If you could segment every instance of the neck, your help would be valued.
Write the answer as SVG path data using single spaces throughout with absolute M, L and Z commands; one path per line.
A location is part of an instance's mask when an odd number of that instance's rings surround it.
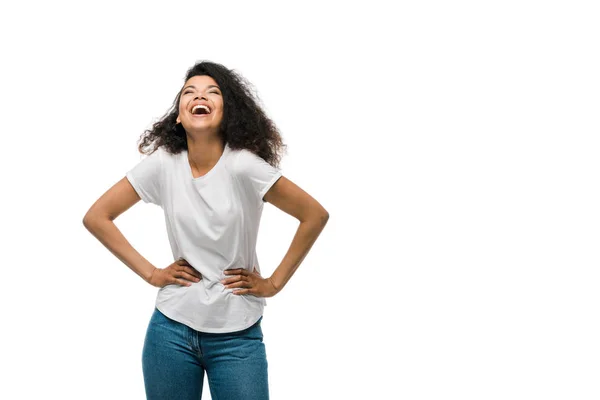
M 187 143 L 188 145 L 188 158 L 193 165 L 197 168 L 209 168 L 215 165 L 224 152 L 225 144 L 223 140 L 219 137 L 199 140 L 188 137 Z

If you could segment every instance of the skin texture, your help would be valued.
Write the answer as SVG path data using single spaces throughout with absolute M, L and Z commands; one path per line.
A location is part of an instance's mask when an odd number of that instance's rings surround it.
M 217 83 L 212 77 L 204 75 L 192 77 L 186 81 L 181 92 L 179 108 L 179 114 L 176 121 L 182 124 L 186 132 L 188 147 L 188 159 L 194 177 L 202 176 L 212 169 L 221 156 L 224 150 L 224 143 L 218 134 L 223 115 L 223 99 Z M 231 283 L 233 287 L 243 287 L 252 288 L 252 293 L 257 296 L 268 297 L 275 295 L 277 291 L 269 278 L 265 279 L 254 271 L 240 270 L 224 271 L 225 274 L 239 273 L 226 281 Z M 210 107 L 211 111 L 209 115 L 201 116 L 196 116 L 191 112 L 193 105 L 198 104 L 205 104 Z
M 251 294 L 257 297 L 273 297 L 278 291 L 272 282 L 270 278 L 264 279 L 262 278 L 255 268 L 252 273 L 251 273 L 245 269 L 233 269 L 224 271 L 224 274 L 233 276 L 221 280 L 227 289 L 232 288 L 247 288 L 234 291 L 232 292 L 237 295 L 244 294 Z
M 186 132 L 188 147 L 188 159 L 194 177 L 198 177 L 207 173 L 217 162 L 224 150 L 224 143 L 218 132 L 223 116 L 223 99 L 217 83 L 211 76 L 194 76 L 186 81 L 182 90 L 179 108 L 179 114 L 176 121 L 182 124 Z M 210 115 L 196 116 L 191 113 L 192 106 L 198 103 L 209 105 L 211 111 Z
M 223 100 L 220 89 L 216 81 L 211 76 L 194 76 L 186 81 L 181 93 L 177 119 L 177 123 L 182 123 L 187 133 L 194 139 L 198 133 L 210 136 L 217 137 L 217 133 L 223 117 Z M 198 102 L 209 105 L 211 113 L 207 115 L 197 116 L 191 113 L 192 105 Z M 188 135 L 188 146 L 190 137 Z
M 267 278 L 261 277 L 254 268 L 253 272 L 243 269 L 229 270 L 224 273 L 231 276 L 223 280 L 227 287 L 236 289 L 233 293 L 238 295 L 251 294 L 260 297 L 270 297 L 282 290 L 301 263 L 327 223 L 329 214 L 319 202 L 283 175 L 264 196 L 264 200 L 299 221 L 299 226 L 284 257 L 271 276 Z M 90 208 L 83 219 L 84 226 L 110 251 L 133 271 L 153 286 L 160 287 L 174 283 L 188 286 L 202 276 L 185 260 L 179 260 L 164 268 L 157 268 L 133 248 L 113 222 L 119 216 L 141 200 L 141 199 L 125 176 L 103 194 Z M 197 75 L 188 79 L 182 88 L 177 120 L 185 129 L 188 148 L 188 159 L 194 177 L 202 176 L 212 169 L 221 156 L 225 145 L 219 134 L 220 125 L 223 118 L 223 99 L 221 91 L 211 85 L 219 86 L 212 77 L 205 75 Z M 191 107 L 194 102 L 201 102 L 209 105 L 212 111 L 210 116 L 203 117 L 192 117 Z M 191 84 L 195 88 L 188 88 Z
M 251 273 L 244 269 L 231 270 L 223 272 L 227 275 L 233 274 L 233 278 L 227 278 L 221 282 L 227 284 L 226 288 L 241 288 L 232 292 L 236 294 L 250 294 L 260 297 L 268 297 L 273 296 L 281 290 L 289 280 L 301 263 L 327 223 L 329 215 L 320 203 L 302 189 L 287 178 L 283 176 L 265 193 L 264 200 L 272 204 L 282 211 L 300 221 L 299 227 L 285 256 L 270 278 L 267 278 L 273 286 L 275 291 L 268 287 L 264 281 L 260 279 L 258 273 Z
M 156 268 L 154 271 L 148 282 L 152 285 L 160 288 L 170 284 L 178 284 L 184 286 L 191 286 L 191 282 L 199 282 L 202 278 L 201 274 L 196 270 L 184 259 L 179 259 L 164 269 Z
M 186 114 L 182 112 L 189 103 L 189 96 L 196 94 L 206 94 L 206 101 L 222 100 L 222 117 L 219 128 L 220 137 L 233 149 L 248 149 L 274 167 L 280 167 L 281 158 L 287 147 L 275 122 L 270 118 L 261 105 L 254 86 L 238 72 L 220 64 L 208 61 L 201 61 L 189 68 L 185 75 L 185 82 L 174 98 L 172 107 L 157 121 L 141 135 L 138 147 L 140 153 L 148 155 L 160 148 L 174 155 L 187 150 L 191 132 L 193 140 L 194 128 L 185 122 Z M 212 88 L 194 84 L 193 92 L 188 92 L 188 84 L 193 80 L 200 83 L 204 80 L 218 83 L 220 94 Z M 217 125 L 212 123 L 214 117 L 208 117 L 213 127 Z M 183 100 L 184 107 L 180 108 Z M 185 124 L 186 130 L 181 123 Z

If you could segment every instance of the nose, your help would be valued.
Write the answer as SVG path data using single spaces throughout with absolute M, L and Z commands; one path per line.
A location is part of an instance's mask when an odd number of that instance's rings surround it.
M 207 97 L 204 95 L 198 95 L 193 99 L 195 100 L 199 98 L 206 100 L 207 100 Z

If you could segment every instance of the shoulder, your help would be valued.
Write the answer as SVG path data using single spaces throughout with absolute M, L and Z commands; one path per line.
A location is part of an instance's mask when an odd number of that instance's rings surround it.
M 247 149 L 231 149 L 231 166 L 233 170 L 237 173 L 242 173 L 250 168 L 257 163 L 259 163 L 264 160 L 251 151 Z
M 140 153 L 140 157 L 144 159 L 155 160 L 157 162 L 163 159 L 165 152 L 165 151 L 162 147 L 158 147 L 157 149 L 147 153 Z
M 156 172 L 171 169 L 178 154 L 171 154 L 167 149 L 161 146 L 151 152 L 144 155 L 140 155 L 142 158 L 139 163 L 145 166 L 144 169 L 156 171 Z
M 230 150 L 234 159 L 237 161 L 237 160 L 241 159 L 242 161 L 254 158 L 254 157 L 258 157 L 256 154 L 249 150 L 245 148 L 241 148 L 243 149 L 232 149 Z
M 163 146 L 160 146 L 152 153 L 147 157 L 152 157 L 156 159 L 158 164 L 159 163 L 165 167 L 169 165 L 183 153 L 182 151 L 176 153 L 172 153 L 167 149 Z
M 157 157 L 163 160 L 165 157 L 174 156 L 170 154 L 164 146 L 161 146 L 157 148 L 152 154 L 156 154 L 156 158 Z

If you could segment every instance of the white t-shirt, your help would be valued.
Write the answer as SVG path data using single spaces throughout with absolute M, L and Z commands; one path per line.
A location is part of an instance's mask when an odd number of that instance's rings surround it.
M 198 178 L 193 177 L 186 150 L 174 156 L 161 147 L 143 159 L 126 173 L 126 177 L 144 202 L 160 206 L 164 212 L 167 231 L 174 260 L 183 258 L 202 275 L 202 279 L 188 287 L 177 284 L 171 284 L 159 289 L 156 300 L 156 307 L 167 316 L 198 331 L 213 333 L 237 332 L 251 326 L 262 316 L 267 299 L 249 294 L 237 295 L 231 292 L 240 288 L 225 288 L 220 281 L 230 275 L 224 275 L 223 270 L 242 268 L 252 271 L 254 266 L 260 274 L 260 267 L 256 253 L 257 236 L 264 203 L 263 196 L 282 175 L 281 170 L 272 166 L 249 150 L 232 150 L 227 143 L 222 156 L 209 172 Z

